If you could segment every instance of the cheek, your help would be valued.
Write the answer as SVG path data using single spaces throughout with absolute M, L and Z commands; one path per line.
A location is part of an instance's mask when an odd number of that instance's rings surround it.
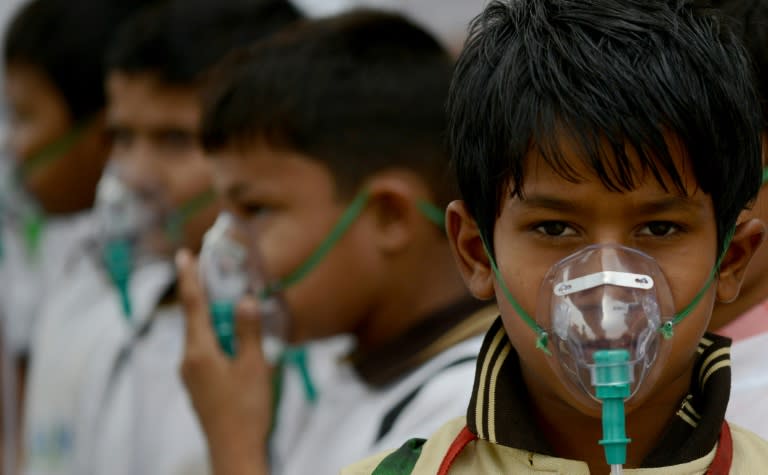
M 291 339 L 295 342 L 324 337 L 339 333 L 351 331 L 356 315 L 363 313 L 359 310 L 367 298 L 364 274 L 367 265 L 355 244 L 361 238 L 354 236 L 354 226 L 302 279 L 284 291 L 283 297 L 291 314 Z M 304 263 L 327 236 L 324 231 L 329 226 L 309 226 L 295 218 L 287 216 L 273 216 L 261 236 L 260 245 L 264 270 L 270 280 L 275 280 L 287 277 Z
M 269 278 L 274 279 L 284 278 L 299 266 L 312 250 L 308 243 L 321 239 L 314 236 L 313 230 L 308 228 L 303 233 L 298 222 L 290 213 L 279 211 L 266 218 L 257 238 L 256 248 L 261 256 L 265 272 Z
M 166 178 L 167 194 L 169 204 L 175 208 L 185 205 L 200 195 L 212 189 L 213 185 L 212 172 L 212 166 L 203 156 L 200 152 L 195 152 L 186 157 L 176 157 L 165 167 L 164 174 Z

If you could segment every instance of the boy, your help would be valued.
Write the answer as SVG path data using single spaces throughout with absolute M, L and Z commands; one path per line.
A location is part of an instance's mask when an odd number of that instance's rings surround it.
M 233 475 L 257 468 L 275 474 L 331 474 L 353 459 L 386 447 L 399 438 L 428 433 L 435 428 L 435 421 L 462 412 L 479 342 L 495 310 L 469 297 L 452 262 L 438 208 L 454 197 L 455 184 L 448 178 L 443 140 L 445 100 L 453 64 L 449 55 L 427 32 L 397 15 L 363 11 L 305 23 L 230 58 L 207 95 L 202 138 L 214 164 L 216 183 L 226 209 L 253 232 L 249 241 L 261 256 L 267 289 L 280 288 L 273 296 L 283 301 L 288 317 L 284 338 L 291 344 L 351 333 L 356 345 L 347 355 L 328 362 L 333 372 L 319 384 L 317 402 L 300 418 L 282 405 L 273 417 L 267 365 L 261 352 L 258 323 L 246 318 L 236 322 L 240 333 L 236 358 L 230 360 L 217 348 L 195 264 L 188 254 L 180 254 L 180 280 L 185 302 L 188 336 L 182 373 L 207 436 L 215 473 Z M 274 425 L 269 455 L 266 448 L 271 419 Z
M 83 256 L 85 243 L 92 235 L 90 211 L 98 178 L 108 153 L 103 116 L 104 96 L 101 84 L 103 73 L 103 47 L 118 24 L 142 2 L 108 2 L 37 0 L 27 3 L 16 12 L 4 34 L 3 55 L 5 104 L 8 112 L 7 141 L 11 162 L 0 186 L 0 307 L 8 351 L 16 364 L 22 389 L 34 329 L 40 317 L 40 307 L 57 286 L 74 261 Z M 25 193 L 25 199 L 18 199 L 21 187 Z
M 449 204 L 446 227 L 466 284 L 478 298 L 496 298 L 502 314 L 487 335 L 479 359 L 473 395 L 466 417 L 448 423 L 426 441 L 412 441 L 387 457 L 381 455 L 347 469 L 344 473 L 556 473 L 581 474 L 610 472 L 651 473 L 758 473 L 768 464 L 768 443 L 724 421 L 730 380 L 727 339 L 705 333 L 714 302 L 735 299 L 747 263 L 764 236 L 763 224 L 753 219 L 735 225 L 740 212 L 759 191 L 760 120 L 744 54 L 734 37 L 710 13 L 680 1 L 563 0 L 493 1 L 475 22 L 457 67 L 449 101 L 449 143 L 464 200 Z
M 768 281 L 765 277 L 768 267 L 768 246 L 762 246 L 750 263 L 739 296 L 735 301 L 716 305 L 710 327 L 719 333 L 733 339 L 732 356 L 734 366 L 731 396 L 727 414 L 728 419 L 754 431 L 764 438 L 768 438 L 768 406 L 764 402 L 768 396 L 768 372 L 763 365 L 767 357 L 766 346 L 768 342 L 768 319 L 765 314 L 768 309 Z M 763 117 L 763 143 L 765 147 L 765 128 L 768 123 L 767 83 L 768 79 L 768 2 L 761 0 L 737 1 L 724 0 L 714 3 L 727 17 L 736 23 L 736 29 L 751 56 Z M 764 185 L 754 205 L 743 215 L 743 219 L 757 218 L 768 222 L 768 194 Z M 763 152 L 763 184 L 768 178 L 765 165 L 767 158 Z
M 168 265 L 168 250 L 178 246 L 198 248 L 205 230 L 211 225 L 219 207 L 212 200 L 210 167 L 199 144 L 200 110 L 197 95 L 207 73 L 229 50 L 268 35 L 299 18 L 296 10 L 284 1 L 231 1 L 219 4 L 203 0 L 163 2 L 131 19 L 120 31 L 108 50 L 105 81 L 108 99 L 106 119 L 112 142 L 110 167 L 100 186 L 100 198 L 119 199 L 110 193 L 118 191 L 137 197 L 141 207 L 133 210 L 147 217 L 148 226 L 132 230 L 140 242 L 151 242 L 134 248 L 134 271 L 123 307 L 105 269 L 90 289 L 69 287 L 66 295 L 61 295 L 56 308 L 49 306 L 47 321 L 39 336 L 41 352 L 36 359 L 36 389 L 27 421 L 31 446 L 46 446 L 35 441 L 66 438 L 66 451 L 57 461 L 57 473 L 163 474 L 203 473 L 208 469 L 202 437 L 176 372 L 183 332 L 181 315 Z M 63 331 L 77 344 L 76 351 L 62 344 Z M 105 212 L 100 223 L 107 230 L 111 213 Z M 119 210 L 135 202 L 116 203 Z M 36 470 L 45 471 L 45 461 L 36 465 Z
M 14 163 L 10 173 L 37 203 L 39 210 L 21 210 L 19 202 L 5 203 L 3 224 L 3 266 L 6 277 L 1 312 L 9 316 L 9 331 L 15 353 L 26 355 L 41 296 L 60 274 L 65 264 L 82 246 L 89 229 L 86 215 L 92 204 L 97 181 L 108 152 L 103 120 L 104 97 L 101 86 L 103 51 L 95 47 L 106 42 L 121 19 L 131 11 L 130 1 L 118 6 L 107 2 L 94 6 L 91 1 L 30 1 L 16 13 L 5 35 L 3 57 L 5 70 L 4 85 L 9 114 L 8 140 Z M 51 217 L 44 231 L 41 212 Z

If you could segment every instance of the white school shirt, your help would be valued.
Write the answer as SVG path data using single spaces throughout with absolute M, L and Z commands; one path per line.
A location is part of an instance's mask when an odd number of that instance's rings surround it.
M 272 438 L 270 468 L 271 475 L 324 475 L 337 474 L 343 467 L 387 448 L 397 447 L 405 439 L 416 437 L 427 437 L 446 420 L 464 415 L 470 398 L 477 357 L 485 332 L 499 312 L 494 308 L 486 308 L 475 313 L 464 321 L 475 326 L 479 331 L 433 355 L 414 369 L 381 386 L 373 386 L 365 381 L 349 360 L 340 358 L 341 343 L 334 349 L 333 345 L 314 352 L 309 348 L 310 368 L 316 367 L 318 399 L 311 407 L 297 410 L 295 403 L 279 407 Z
M 57 287 L 53 295 L 46 301 L 33 342 L 23 423 L 25 451 L 23 465 L 24 475 L 82 475 L 75 468 L 75 454 L 85 441 L 76 428 L 84 416 L 82 401 L 88 386 L 89 367 L 104 360 L 106 354 L 131 334 L 131 327 L 123 313 L 118 294 L 94 258 L 79 259 L 77 265 Z M 130 291 L 136 320 L 148 314 L 165 291 L 171 279 L 171 267 L 165 263 L 138 268 L 131 282 Z
M 133 475 L 137 474 L 166 475 L 204 475 L 210 473 L 205 439 L 179 373 L 184 341 L 184 321 L 181 306 L 174 304 L 157 307 L 144 322 L 138 333 L 126 337 L 119 344 L 106 351 L 102 359 L 91 366 L 83 402 L 83 417 L 78 431 L 85 443 L 78 446 L 77 471 L 78 475 Z
M 726 414 L 726 419 L 754 432 L 764 439 L 768 440 L 768 331 L 733 343 L 731 349 L 732 384 L 730 398 Z
M 0 315 L 4 315 L 10 352 L 15 355 L 23 355 L 29 351 L 36 325 L 39 320 L 43 306 L 62 281 L 73 278 L 72 269 L 77 265 L 76 261 L 83 258 L 88 241 L 93 236 L 94 222 L 92 212 L 88 211 L 65 217 L 51 218 L 44 225 L 38 251 L 33 256 L 29 253 L 20 229 L 13 223 L 4 222 L 1 230 L 2 236 L 3 255 L 0 259 Z

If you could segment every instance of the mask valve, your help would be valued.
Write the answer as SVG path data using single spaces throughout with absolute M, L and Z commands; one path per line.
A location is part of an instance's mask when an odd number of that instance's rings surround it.
M 626 437 L 624 400 L 630 396 L 631 371 L 629 364 L 629 352 L 625 350 L 601 350 L 594 353 L 595 364 L 592 370 L 592 382 L 595 387 L 596 396 L 602 403 L 602 413 L 603 439 L 598 442 L 604 447 L 606 460 L 611 467 L 611 475 L 620 475 L 623 471 L 622 467 L 626 462 L 627 444 L 632 440 Z

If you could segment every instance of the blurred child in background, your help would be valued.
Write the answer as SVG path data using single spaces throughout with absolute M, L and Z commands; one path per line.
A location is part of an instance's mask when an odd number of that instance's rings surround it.
M 232 49 L 270 35 L 296 20 L 300 14 L 285 0 L 234 0 L 226 2 L 178 0 L 167 2 L 140 13 L 125 25 L 109 48 L 105 80 L 108 98 L 107 125 L 112 141 L 109 170 L 103 179 L 105 213 L 99 217 L 106 234 L 104 244 L 106 268 L 121 294 L 126 278 L 141 287 L 143 277 L 126 272 L 121 258 L 129 257 L 127 269 L 136 268 L 147 262 L 168 262 L 178 246 L 199 250 L 204 231 L 210 227 L 219 209 L 213 194 L 211 164 L 205 159 L 200 140 L 201 116 L 199 92 L 210 69 Z M 79 402 L 81 411 L 75 432 L 76 474 L 188 474 L 207 473 L 208 465 L 203 438 L 178 375 L 184 331 L 175 286 L 172 281 L 158 282 L 149 298 L 127 299 L 122 302 L 124 319 L 114 312 L 97 317 L 111 319 L 129 329 L 114 341 L 99 340 L 85 369 Z M 127 219 L 117 220 L 111 210 L 133 220 L 134 229 L 122 229 Z
M 20 389 L 24 387 L 24 374 L 33 334 L 40 318 L 41 308 L 64 277 L 76 279 L 70 272 L 74 262 L 84 255 L 85 242 L 92 236 L 91 208 L 98 180 L 109 151 L 104 119 L 103 62 L 104 48 L 120 22 L 143 2 L 136 0 L 103 2 L 56 0 L 36 0 L 25 4 L 14 16 L 6 32 L 3 45 L 4 91 L 9 117 L 7 141 L 12 160 L 7 181 L 0 185 L 0 241 L 2 248 L 0 255 L 0 313 L 4 316 L 7 350 L 11 352 L 18 364 Z
M 496 310 L 469 296 L 453 263 L 443 227 L 443 207 L 456 196 L 455 181 L 450 178 L 443 141 L 445 101 L 453 65 L 450 55 L 430 34 L 398 15 L 364 11 L 301 24 L 232 56 L 220 69 L 207 93 L 201 136 L 215 171 L 215 182 L 225 208 L 247 233 L 245 238 L 259 268 L 252 285 L 261 302 L 246 300 L 236 323 L 239 337 L 234 359 L 219 349 L 209 321 L 206 290 L 201 285 L 194 259 L 187 253 L 179 254 L 180 279 L 187 320 L 187 339 L 183 375 L 208 439 L 215 473 L 332 474 L 356 458 L 390 445 L 399 438 L 431 433 L 437 420 L 462 414 L 466 405 L 480 339 Z M 270 393 L 270 370 L 261 345 L 263 335 L 282 327 L 280 336 L 293 345 L 348 333 L 354 336 L 354 348 L 329 363 L 331 373 L 318 386 L 317 400 L 308 408 L 287 407 Z M 275 313 L 284 320 L 276 326 Z

